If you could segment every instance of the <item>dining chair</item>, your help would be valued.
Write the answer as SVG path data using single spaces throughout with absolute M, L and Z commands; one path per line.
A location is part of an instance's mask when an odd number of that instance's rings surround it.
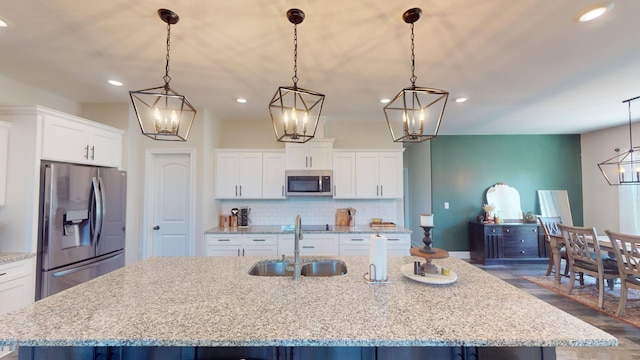
M 616 315 L 623 316 L 625 310 L 629 287 L 630 288 L 640 289 L 640 236 L 626 234 L 605 230 L 613 248 L 616 258 L 620 275 L 621 283 L 620 299 Z
M 572 294 L 574 286 L 576 272 L 582 272 L 590 275 L 596 278 L 598 289 L 598 308 L 604 308 L 604 280 L 611 280 L 620 277 L 618 266 L 614 259 L 610 259 L 607 255 L 603 255 L 600 249 L 595 228 L 577 227 L 558 224 L 564 240 L 568 258 L 570 278 L 568 294 Z
M 561 217 L 544 217 L 538 216 L 537 219 L 543 231 L 547 250 L 549 257 L 549 264 L 546 272 L 546 276 L 550 276 L 554 263 L 554 256 L 551 245 L 553 240 L 554 243 L 564 243 L 562 235 L 558 226 L 561 222 Z M 569 268 L 567 260 L 566 251 L 563 247 L 560 251 L 560 258 L 565 260 L 564 276 L 567 277 Z M 559 269 L 555 270 L 559 272 Z

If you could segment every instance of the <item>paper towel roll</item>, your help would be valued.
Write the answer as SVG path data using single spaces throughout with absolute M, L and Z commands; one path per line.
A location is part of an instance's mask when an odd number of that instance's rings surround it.
M 369 269 L 369 277 L 371 281 L 381 281 L 387 279 L 387 237 L 377 234 L 370 236 Z M 370 265 L 375 265 L 375 271 L 373 266 Z

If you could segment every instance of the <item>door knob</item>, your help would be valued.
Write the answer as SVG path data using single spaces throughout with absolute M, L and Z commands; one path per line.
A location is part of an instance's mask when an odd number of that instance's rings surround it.
M 153 227 L 153 230 L 158 230 L 161 228 L 157 225 Z

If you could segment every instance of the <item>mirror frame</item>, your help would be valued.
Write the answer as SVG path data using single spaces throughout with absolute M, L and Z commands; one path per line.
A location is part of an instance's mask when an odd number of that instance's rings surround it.
M 504 183 L 499 183 L 489 188 L 486 192 L 485 197 L 488 204 L 492 204 L 495 206 L 494 213 L 500 216 L 504 221 L 511 220 L 515 220 L 522 221 L 523 217 L 520 200 L 519 192 L 514 188 Z

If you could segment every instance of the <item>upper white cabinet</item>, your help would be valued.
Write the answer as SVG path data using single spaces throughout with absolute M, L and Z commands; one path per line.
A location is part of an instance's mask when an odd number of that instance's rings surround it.
M 357 198 L 401 198 L 403 195 L 403 182 L 402 178 L 403 168 L 403 155 L 401 151 L 385 151 L 381 152 L 371 151 L 356 153 L 356 186 Z
M 271 199 L 285 199 L 285 155 L 284 151 L 263 151 L 262 174 L 262 198 Z
M 333 151 L 333 198 L 338 199 L 351 199 L 356 198 L 356 153 L 352 151 Z
M 312 169 L 327 170 L 332 168 L 332 159 L 333 139 L 313 139 L 303 144 L 293 143 L 285 143 L 286 163 L 286 170 Z
M 122 131 L 106 126 L 68 115 L 49 113 L 45 113 L 43 117 L 43 130 L 42 159 L 113 167 L 120 167 L 122 154 Z
M 237 198 L 256 199 L 262 197 L 262 174 L 263 156 L 262 152 L 250 151 L 216 151 L 216 198 L 223 199 L 233 199 Z
M 5 122 L 0 121 L 0 206 L 5 205 L 6 193 L 7 172 L 8 166 L 8 152 L 9 132 L 10 124 Z

